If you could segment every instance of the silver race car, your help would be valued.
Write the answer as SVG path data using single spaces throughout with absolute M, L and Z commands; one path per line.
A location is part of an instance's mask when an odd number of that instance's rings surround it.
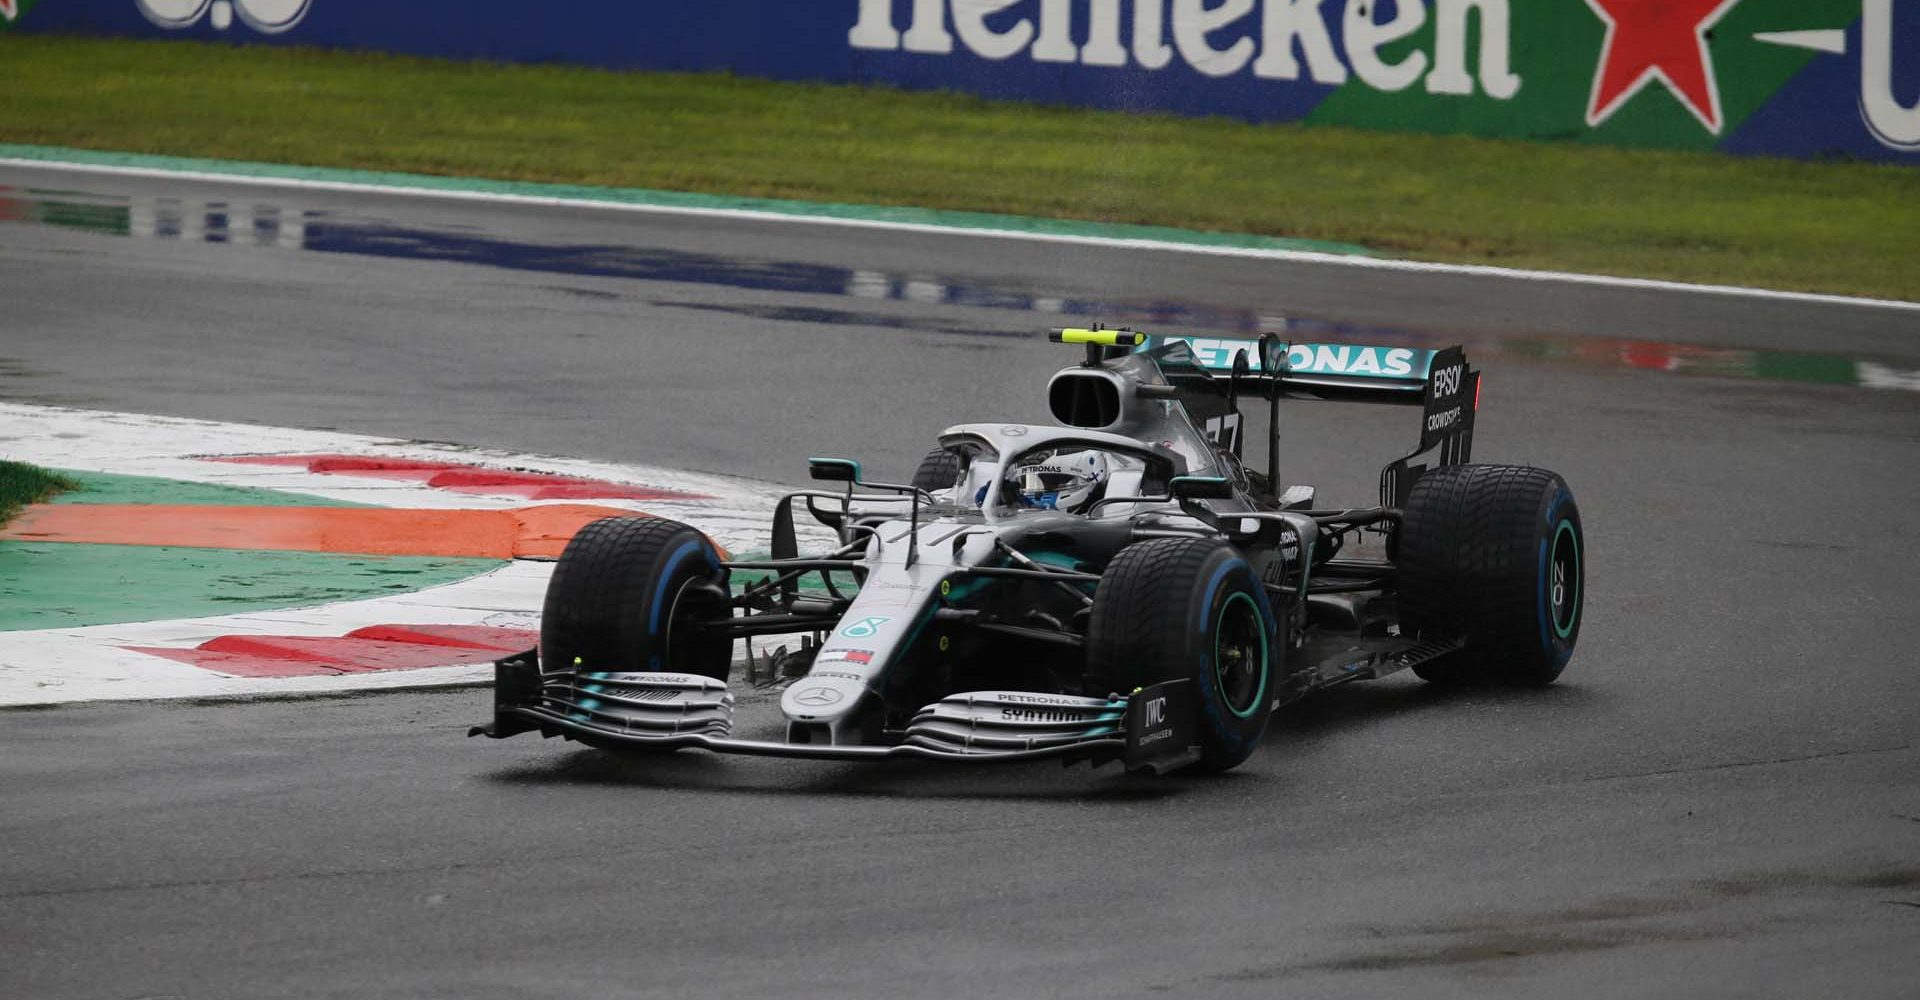
M 825 486 L 785 496 L 774 508 L 771 558 L 730 561 L 698 529 L 667 519 L 619 516 L 588 524 L 566 547 L 549 582 L 539 648 L 497 663 L 494 718 L 474 735 L 559 734 L 607 750 L 700 748 L 731 753 L 855 760 L 904 757 L 974 761 L 1059 757 L 1154 771 L 1231 769 L 1255 751 L 1273 709 L 1320 689 L 1410 668 L 1430 682 L 1546 685 L 1565 669 L 1578 636 L 1583 599 L 1582 528 L 1574 497 L 1560 476 L 1539 468 L 1469 464 L 1479 382 L 1462 351 L 1163 336 L 1099 329 L 1054 331 L 1052 340 L 1085 346 L 1084 362 L 1055 373 L 1046 390 L 1056 426 L 975 422 L 948 428 L 909 484 L 870 482 L 851 459 L 811 458 L 811 477 Z M 1314 488 L 1279 482 L 1282 401 L 1318 398 L 1404 404 L 1421 412 L 1419 447 L 1382 469 L 1378 505 L 1335 509 L 1317 502 Z M 736 739 L 728 679 L 738 639 L 800 633 L 802 650 L 785 658 L 779 739 Z M 802 556 L 794 523 L 801 510 L 838 539 L 827 551 Z

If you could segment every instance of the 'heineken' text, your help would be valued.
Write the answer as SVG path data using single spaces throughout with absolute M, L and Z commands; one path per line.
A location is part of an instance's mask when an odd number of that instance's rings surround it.
M 1306 77 L 1324 86 L 1345 84 L 1351 75 L 1376 91 L 1400 92 L 1421 79 L 1430 93 L 1472 95 L 1476 81 L 1468 66 L 1469 17 L 1478 15 L 1478 85 L 1485 94 L 1505 101 L 1517 94 L 1523 81 L 1510 69 L 1509 0 L 1434 0 L 1435 52 L 1411 51 L 1390 59 L 1382 51 L 1426 26 L 1429 8 L 1421 2 L 1398 2 L 1389 20 L 1377 21 L 1382 5 L 1375 0 L 1228 0 L 1210 8 L 1204 0 L 1125 0 L 1131 14 L 1131 37 L 1122 37 L 1122 0 L 914 0 L 909 24 L 903 32 L 894 22 L 894 0 L 859 0 L 859 19 L 847 36 L 852 48 L 943 55 L 954 52 L 955 40 L 980 59 L 1005 60 L 1025 52 L 1034 62 L 1161 70 L 1177 56 L 1189 67 L 1208 77 L 1226 77 L 1251 69 L 1255 77 L 1291 81 Z M 1327 17 L 1339 16 L 1345 59 L 1337 52 Z M 1084 11 L 1085 25 L 1075 26 L 1074 16 Z M 1075 34 L 1085 35 L 1085 45 L 1075 45 Z

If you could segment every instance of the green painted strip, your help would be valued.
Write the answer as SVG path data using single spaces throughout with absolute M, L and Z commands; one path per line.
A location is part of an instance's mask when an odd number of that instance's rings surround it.
M 409 592 L 472 577 L 503 564 L 486 559 L 360 556 L 296 552 L 262 552 L 172 547 L 0 542 L 0 631 L 73 627 L 219 615 L 303 606 Z
M 141 504 L 242 506 L 362 507 L 366 505 L 277 490 L 188 482 L 161 478 L 63 470 L 54 471 L 81 484 L 81 490 L 55 496 L 53 503 L 82 504 Z
M 0 143 L 0 158 L 186 173 L 199 173 L 323 184 L 348 184 L 430 192 L 454 192 L 599 204 L 646 206 L 708 211 L 757 212 L 805 218 L 836 219 L 969 230 L 999 230 L 1046 236 L 1160 242 L 1198 246 L 1371 256 L 1371 251 L 1356 244 L 1233 233 L 1204 232 L 1157 226 L 1099 223 L 977 212 L 713 195 L 658 190 L 507 181 L 129 153 L 111 153 L 71 148 Z

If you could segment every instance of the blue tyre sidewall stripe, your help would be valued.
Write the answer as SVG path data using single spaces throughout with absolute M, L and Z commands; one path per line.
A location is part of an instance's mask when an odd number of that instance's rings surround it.
M 1554 617 L 1549 597 L 1553 555 L 1560 533 L 1564 530 L 1574 537 L 1576 574 L 1573 581 L 1576 623 L 1579 603 L 1584 600 L 1584 585 L 1579 573 L 1578 532 L 1571 518 L 1560 514 L 1562 506 L 1572 499 L 1571 493 L 1563 487 L 1557 491 L 1547 507 L 1544 520 L 1548 530 L 1539 541 L 1538 556 L 1539 561 L 1536 584 L 1537 613 L 1542 651 L 1562 665 L 1572 652 L 1570 648 L 1557 648 L 1556 638 L 1567 639 L 1558 635 L 1558 625 Z
M 671 580 L 680 563 L 690 554 L 704 548 L 704 542 L 691 538 L 674 551 L 667 561 L 654 583 L 655 590 L 649 617 L 649 634 L 657 637 L 662 634 L 661 618 L 668 596 L 666 583 Z
M 1202 699 L 1202 716 L 1210 720 L 1210 727 L 1219 735 L 1235 745 L 1244 742 L 1243 736 L 1223 724 L 1218 711 L 1223 706 L 1232 711 L 1218 682 L 1213 650 L 1215 640 L 1212 603 L 1226 576 L 1236 568 L 1245 568 L 1251 576 L 1251 566 L 1237 554 L 1217 568 L 1203 592 L 1203 598 L 1198 607 L 1199 627 L 1195 633 L 1208 636 L 1197 681 L 1207 696 Z M 1264 595 L 1264 588 L 1253 588 L 1249 591 L 1255 595 L 1255 604 L 1262 616 L 1262 623 L 1271 641 L 1276 630 L 1274 617 Z M 1267 691 L 1271 684 L 1271 643 L 1268 644 L 1268 659 L 1254 713 L 1237 718 L 1258 717 L 1258 705 L 1267 698 Z
M 1579 539 L 1570 519 L 1562 518 L 1554 528 L 1552 552 L 1557 554 L 1560 538 L 1564 532 L 1572 546 L 1572 570 L 1568 582 L 1572 590 L 1567 626 L 1563 631 L 1556 615 L 1553 621 L 1553 633 L 1561 639 L 1569 638 L 1578 623 L 1583 595 L 1583 577 Z

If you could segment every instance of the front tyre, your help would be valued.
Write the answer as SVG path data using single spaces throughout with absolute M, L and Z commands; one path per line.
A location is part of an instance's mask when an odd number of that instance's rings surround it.
M 725 682 L 731 669 L 732 640 L 700 630 L 695 623 L 729 618 L 728 575 L 712 542 L 700 531 L 677 521 L 648 517 L 610 517 L 587 524 L 569 542 L 556 565 L 546 593 L 541 626 L 541 659 L 551 669 L 568 669 L 576 663 L 591 671 L 699 673 Z
M 965 462 L 961 455 L 942 449 L 935 449 L 924 456 L 911 481 L 911 485 L 931 493 L 949 489 L 955 486 L 965 468 Z
M 1257 747 L 1265 731 L 1275 690 L 1280 652 L 1275 616 L 1252 566 L 1237 551 L 1213 538 L 1167 538 L 1140 542 L 1123 549 L 1104 572 L 1095 595 L 1087 638 L 1087 695 L 1127 692 L 1181 677 L 1192 681 L 1198 710 L 1196 730 L 1203 756 L 1197 768 L 1223 772 L 1243 762 Z
M 1433 682 L 1495 682 L 1538 687 L 1553 682 L 1567 666 L 1578 639 L 1584 608 L 1584 540 L 1578 506 L 1564 479 L 1549 470 L 1528 467 L 1468 465 L 1432 469 L 1415 482 L 1400 523 L 1398 543 L 1399 605 L 1403 632 L 1431 638 L 1465 636 L 1467 646 L 1459 653 L 1415 669 L 1422 677 Z

